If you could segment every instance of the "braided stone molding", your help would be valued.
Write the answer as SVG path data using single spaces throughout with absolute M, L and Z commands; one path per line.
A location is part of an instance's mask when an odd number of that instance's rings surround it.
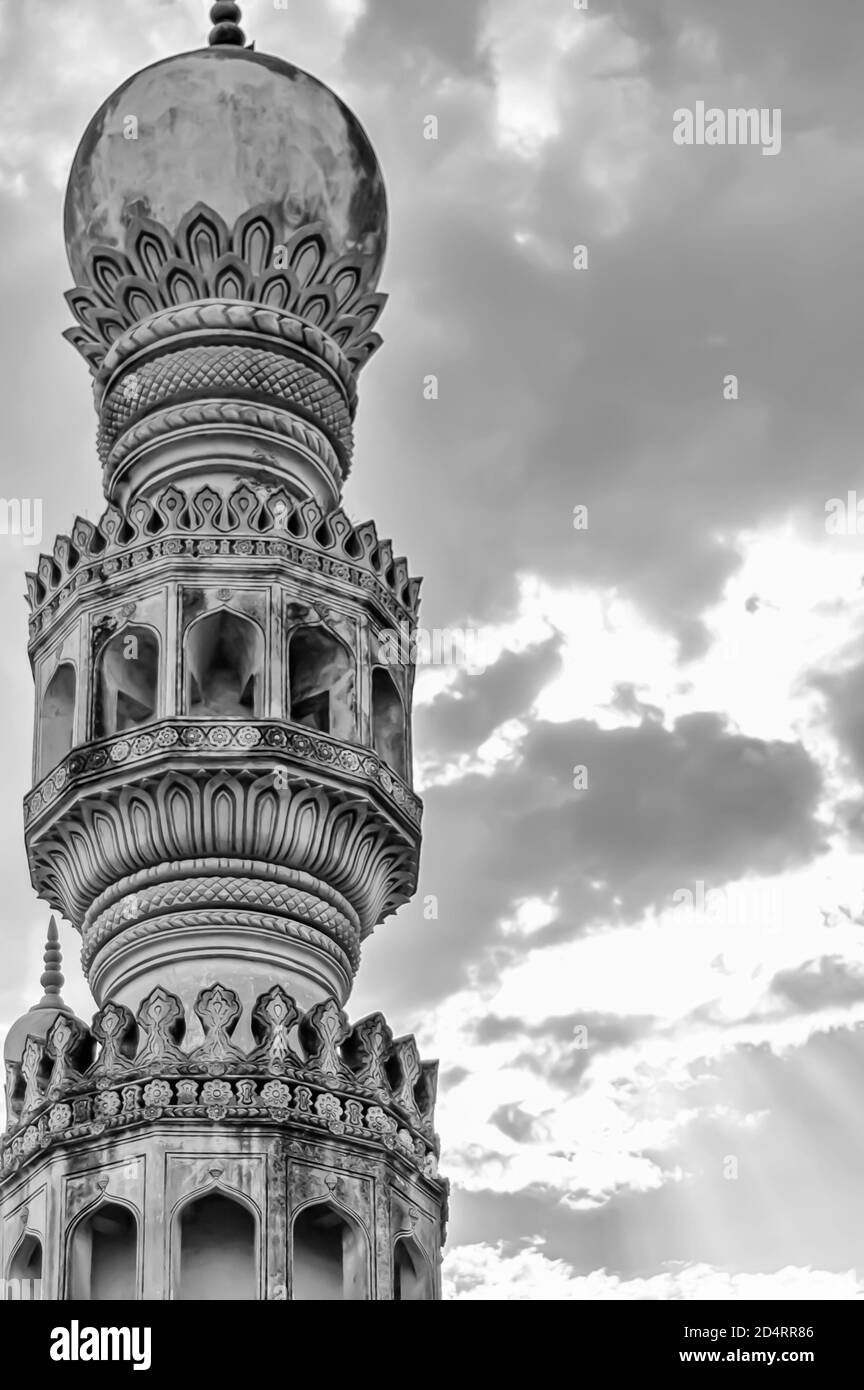
M 225 908 L 247 909 L 251 903 L 258 909 L 293 918 L 308 919 L 308 924 L 332 934 L 337 940 L 343 936 L 350 941 L 356 934 L 344 917 L 328 904 L 322 902 L 311 893 L 264 880 L 213 875 L 209 877 L 191 877 L 143 887 L 134 894 L 137 921 L 158 915 L 170 908 L 204 908 L 213 904 Z M 106 939 L 117 927 L 129 921 L 130 913 L 127 894 L 126 900 L 117 902 L 102 912 L 89 929 L 87 937 Z
M 331 378 L 310 365 L 283 354 L 249 348 L 242 344 L 188 346 L 134 366 L 134 390 L 127 391 L 131 376 L 121 379 L 107 392 L 101 407 L 97 449 L 101 462 L 106 463 L 116 438 L 134 421 L 165 404 L 189 396 L 241 398 L 246 396 L 282 407 L 320 426 L 333 444 L 346 474 L 353 446 L 351 416 L 343 395 L 334 385 Z
M 33 637 L 43 630 L 78 591 L 90 585 L 101 586 L 110 576 L 176 555 L 226 555 L 276 557 L 328 575 L 365 591 L 399 623 L 414 621 L 419 603 L 420 580 L 410 578 L 405 557 L 394 557 L 391 541 L 380 539 L 373 521 L 354 524 L 340 507 L 327 514 L 312 500 L 299 501 L 281 489 L 255 491 L 243 482 L 226 498 L 206 485 L 189 498 L 175 486 L 167 486 L 152 500 L 137 498 L 124 513 L 111 505 L 96 525 L 78 516 L 69 536 L 60 534 L 50 555 L 40 555 L 37 571 L 26 575 Z M 212 406 L 214 422 L 222 419 L 221 406 Z
M 65 297 L 79 326 L 63 334 L 79 351 L 95 374 L 102 365 L 112 344 L 135 324 L 167 308 L 182 308 L 191 302 L 212 299 L 243 301 L 290 313 L 328 335 L 357 373 L 382 343 L 374 330 L 387 296 L 365 290 L 366 265 L 361 254 L 334 255 L 325 226 L 316 222 L 294 232 L 287 242 L 282 242 L 267 207 L 253 208 L 239 218 L 231 231 L 217 213 L 200 202 L 187 213 L 174 236 L 156 220 L 135 217 L 130 221 L 124 251 L 109 247 L 95 247 L 88 256 L 86 276 L 89 283 L 69 291 Z M 275 268 L 276 249 L 284 246 L 284 268 Z
M 422 819 L 422 802 L 394 772 L 373 753 L 360 750 L 329 735 L 297 732 L 295 726 L 267 722 L 234 724 L 213 723 L 205 721 L 181 722 L 173 719 L 154 724 L 136 734 L 121 734 L 72 752 L 24 798 L 25 827 L 47 810 L 75 781 L 116 766 L 135 763 L 164 754 L 167 750 L 213 752 L 236 750 L 247 756 L 256 753 L 256 761 L 277 759 L 280 751 L 372 783 L 418 828 Z
M 178 919 L 182 909 L 183 923 L 197 925 L 191 914 L 213 923 L 240 921 L 290 932 L 316 945 L 318 936 L 334 942 L 356 971 L 359 961 L 359 933 L 338 910 L 311 893 L 275 883 L 241 877 L 196 877 L 143 887 L 118 901 L 83 926 L 82 966 L 86 972 L 98 952 L 106 942 L 122 935 L 123 942 L 171 928 Z M 289 919 L 290 927 L 281 919 Z
M 110 946 L 112 954 L 132 943 L 153 937 L 177 928 L 234 926 L 241 932 L 245 927 L 265 930 L 284 937 L 296 938 L 334 959 L 350 983 L 356 973 L 360 958 L 359 944 L 356 940 L 344 949 L 330 936 L 304 923 L 290 921 L 285 918 L 246 908 L 236 907 L 229 911 L 215 909 L 179 911 L 138 923 L 121 931 L 110 932 L 101 943 L 88 938 L 81 952 L 82 967 L 86 972 L 92 967 L 105 947 Z
M 274 786 L 272 745 L 250 746 L 242 737 L 244 727 L 260 738 L 260 728 L 199 724 L 176 727 L 169 723 L 132 739 L 114 739 L 71 755 L 29 798 L 25 834 L 32 881 L 38 892 L 79 929 L 97 896 L 130 873 L 169 865 L 181 858 L 232 856 L 251 858 L 314 874 L 346 897 L 359 917 L 363 937 L 411 896 L 416 885 L 420 828 L 394 803 L 390 774 L 381 770 L 374 784 L 360 754 L 338 743 L 308 738 L 273 725 L 264 728 L 284 741 L 281 763 L 287 763 L 287 787 Z M 313 747 L 330 763 L 327 778 L 308 767 Z M 137 758 L 144 765 L 133 775 L 128 762 Z M 356 759 L 357 770 L 346 770 L 348 760 Z M 383 776 L 391 790 L 381 797 Z M 240 739 L 233 754 L 227 746 Z M 51 782 L 51 800 L 43 801 Z
M 112 343 L 94 377 L 94 394 L 98 405 L 111 380 L 126 367 L 130 359 L 170 342 L 178 342 L 187 337 L 199 343 L 211 336 L 222 342 L 227 332 L 235 342 L 251 341 L 257 345 L 277 344 L 303 350 L 324 363 L 341 383 L 353 417 L 357 403 L 357 387 L 356 378 L 344 354 L 327 334 L 291 313 L 232 300 L 223 301 L 211 299 L 161 311 L 136 324 Z
M 220 858 L 214 859 L 198 858 L 160 866 L 158 881 L 160 885 L 183 883 L 190 878 L 221 878 L 226 881 L 245 878 L 255 884 L 280 885 L 293 891 L 302 892 L 331 907 L 340 921 L 345 920 L 352 935 L 360 935 L 360 921 L 349 902 L 329 885 L 305 873 L 282 866 L 246 859 Z M 137 896 L 154 886 L 152 871 L 148 870 L 123 876 L 96 898 L 85 917 L 82 929 L 85 935 L 99 916 L 131 895 Z
M 179 431 L 211 425 L 223 427 L 227 424 L 241 425 L 285 439 L 312 455 L 323 465 L 338 491 L 347 476 L 348 469 L 325 434 L 312 423 L 285 410 L 233 399 L 207 401 L 199 400 L 153 412 L 131 424 L 111 445 L 103 464 L 103 483 L 106 489 L 121 470 L 122 463 L 138 450 L 161 438 Z

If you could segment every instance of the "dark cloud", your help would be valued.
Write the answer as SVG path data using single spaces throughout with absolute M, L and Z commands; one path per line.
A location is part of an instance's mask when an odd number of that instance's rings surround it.
M 587 721 L 533 727 L 523 747 L 521 764 L 510 774 L 520 789 L 523 833 L 520 878 L 545 870 L 553 857 L 563 864 L 570 849 L 569 884 L 578 900 L 587 906 L 591 878 L 608 886 L 600 900 L 618 898 L 625 915 L 666 900 L 694 874 L 703 881 L 729 880 L 747 872 L 773 874 L 807 860 L 822 849 L 822 837 L 814 817 L 821 786 L 820 772 L 800 744 L 750 739 L 731 731 L 720 716 L 701 712 L 680 718 L 669 731 L 653 723 L 608 732 Z M 572 766 L 587 766 L 589 786 L 585 794 L 572 792 Z
M 530 1024 L 520 1020 L 488 1015 L 475 1026 L 475 1042 L 526 1041 L 529 1045 L 514 1060 L 514 1066 L 522 1066 L 570 1094 L 581 1084 L 596 1058 L 617 1048 L 627 1047 L 653 1031 L 654 1020 L 647 1016 L 625 1016 L 587 1011 Z
M 749 875 L 774 875 L 808 862 L 825 849 L 817 814 L 822 780 L 816 765 L 800 744 L 750 739 L 729 729 L 720 715 L 705 713 L 682 717 L 669 729 L 649 720 L 634 728 L 602 729 L 590 721 L 532 724 L 517 757 L 488 776 L 470 776 L 426 793 L 426 825 L 434 827 L 423 852 L 419 898 L 366 944 L 366 962 L 357 985 L 364 999 L 389 999 L 406 1027 L 415 1025 L 417 1012 L 465 982 L 469 966 L 489 981 L 525 951 L 521 938 L 503 934 L 500 925 L 520 899 L 557 895 L 559 918 L 530 936 L 532 948 L 573 938 L 590 925 L 634 920 L 651 906 L 670 906 L 675 892 L 703 882 L 714 888 Z M 580 764 L 588 768 L 588 790 L 573 789 L 573 768 Z M 423 917 L 429 896 L 437 898 L 437 919 Z
M 424 751 L 428 748 L 437 757 L 444 758 L 462 752 L 475 751 L 502 723 L 526 713 L 542 690 L 558 672 L 560 665 L 560 638 L 554 637 L 518 653 L 507 651 L 488 670 L 476 676 L 462 672 L 448 690 L 438 695 L 430 704 L 417 709 L 414 721 L 415 747 Z
M 540 1133 L 540 1129 L 535 1118 L 529 1115 L 518 1104 L 510 1104 L 499 1107 L 490 1117 L 490 1122 L 498 1128 L 504 1135 L 521 1144 L 532 1142 L 537 1139 Z
M 472 1031 L 473 1042 L 482 1045 L 503 1042 L 524 1042 L 528 1045 L 514 1060 L 515 1067 L 525 1067 L 567 1092 L 571 1092 L 582 1082 L 592 1063 L 598 1056 L 629 1045 L 652 1031 L 654 1021 L 651 1017 L 607 1015 L 585 1011 L 579 1014 L 549 1018 L 532 1025 L 519 1018 L 487 1015 L 475 1022 Z
M 864 972 L 837 956 L 827 956 L 806 963 L 798 968 L 779 972 L 772 981 L 771 988 L 775 995 L 793 1005 L 799 1012 L 808 1013 L 864 1002 Z
M 555 581 L 615 585 L 696 652 L 705 635 L 699 621 L 739 562 L 735 534 L 797 513 L 804 526 L 823 531 L 825 499 L 858 481 L 855 350 L 864 297 L 857 273 L 860 151 L 843 149 L 851 126 L 830 133 L 835 98 L 858 109 L 857 83 L 814 102 L 801 70 L 811 46 L 844 73 L 860 23 L 839 0 L 788 21 L 767 22 L 760 6 L 670 5 L 629 0 L 611 13 L 639 42 L 623 63 L 614 29 L 596 7 L 584 19 L 592 38 L 561 58 L 559 130 L 530 161 L 501 144 L 496 126 L 498 94 L 485 75 L 417 93 L 415 73 L 393 63 L 386 47 L 370 58 L 377 79 L 365 100 L 383 140 L 393 191 L 393 241 L 385 281 L 392 298 L 382 329 L 389 344 L 366 377 L 360 424 L 361 452 L 349 492 L 364 513 L 384 495 L 388 524 L 426 578 L 425 622 L 438 626 L 467 611 L 486 617 L 512 605 L 515 574 L 535 570 Z M 701 98 L 727 105 L 784 106 L 786 137 L 778 158 L 743 149 L 676 150 L 671 141 L 672 111 Z M 446 115 L 438 143 L 422 141 L 422 117 L 439 91 Z M 720 40 L 710 61 L 685 40 L 700 29 Z M 622 129 L 622 89 L 645 105 Z M 439 401 L 423 401 L 422 380 L 432 371 L 440 377 Z M 570 268 L 575 242 L 590 246 L 589 271 Z M 575 533 L 570 519 L 577 503 L 589 506 L 589 530 Z M 725 373 L 739 375 L 740 401 L 722 400 Z M 411 48 L 414 19 L 392 20 Z
M 711 34 L 717 49 L 703 63 L 718 85 L 731 86 L 732 80 L 757 82 L 788 104 L 793 113 L 803 111 L 810 119 L 837 120 L 842 115 L 860 121 L 860 111 L 853 108 L 850 89 L 864 40 L 864 18 L 860 6 L 841 0 L 831 0 L 819 7 L 808 4 L 791 5 L 785 0 L 762 0 L 755 6 L 748 0 L 725 0 L 721 7 L 712 0 L 593 0 L 590 8 L 598 16 L 609 16 L 642 44 L 642 64 L 660 81 L 690 78 L 699 60 L 692 46 L 675 42 L 687 30 Z M 831 91 L 834 99 L 819 101 Z M 783 63 L 775 61 L 782 51 Z
M 825 696 L 831 726 L 843 752 L 859 776 L 864 774 L 864 661 L 859 661 L 841 673 L 813 673 L 811 684 Z
M 640 719 L 662 724 L 664 717 L 663 710 L 658 706 L 643 702 L 639 697 L 636 686 L 630 683 L 621 683 L 616 686 L 610 708 L 618 713 L 636 716 Z
M 516 1058 L 515 1065 L 525 1066 L 565 1092 L 571 1093 L 580 1085 L 589 1073 L 592 1063 L 600 1056 L 630 1045 L 654 1032 L 655 1020 L 649 1016 L 632 1016 L 600 1015 L 588 1012 L 570 1019 L 550 1020 L 549 1023 L 570 1024 L 569 1031 L 565 1037 L 563 1027 L 546 1035 L 532 1030 L 532 1036 L 538 1040 Z
M 649 1017 L 597 1014 L 589 1011 L 565 1016 L 550 1017 L 538 1023 L 531 1024 L 517 1017 L 506 1017 L 490 1014 L 476 1021 L 471 1030 L 474 1042 L 481 1045 L 528 1038 L 556 1045 L 571 1043 L 578 1032 L 585 1030 L 594 1049 L 607 1051 L 617 1047 L 625 1046 L 650 1028 L 653 1020 Z
M 488 71 L 482 40 L 481 22 L 488 7 L 488 0 L 437 0 L 433 6 L 422 0 L 367 0 L 364 11 L 351 36 L 344 57 L 349 66 L 379 72 L 384 61 L 397 63 L 400 71 L 415 78 L 427 75 L 431 64 L 459 73 L 479 75 Z
M 864 1027 L 818 1033 L 805 1045 L 779 1057 L 767 1046 L 739 1048 L 724 1060 L 703 1059 L 693 1066 L 694 1084 L 683 1091 L 658 1083 L 654 1100 L 659 1114 L 665 1102 L 695 1110 L 696 1117 L 682 1130 L 678 1142 L 660 1154 L 644 1152 L 658 1161 L 667 1179 L 660 1188 L 642 1192 L 623 1190 L 593 1210 L 575 1210 L 561 1202 L 560 1194 L 538 1189 L 512 1194 L 454 1191 L 450 1243 L 515 1241 L 529 1233 L 542 1239 L 544 1256 L 565 1261 L 580 1275 L 602 1267 L 623 1278 L 646 1277 L 671 1264 L 708 1263 L 731 1273 L 775 1272 L 787 1266 L 842 1271 L 860 1268 L 860 1231 L 864 1222 L 864 1189 L 859 1178 L 864 1129 L 858 1098 L 864 1055 Z M 728 1159 L 736 1159 L 738 1177 L 731 1178 Z

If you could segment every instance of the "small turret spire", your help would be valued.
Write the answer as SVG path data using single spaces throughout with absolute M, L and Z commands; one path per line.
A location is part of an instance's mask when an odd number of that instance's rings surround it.
M 59 942 L 59 933 L 54 915 L 50 919 L 43 959 L 44 969 L 39 981 L 44 991 L 43 998 L 33 1008 L 53 1007 L 64 1010 L 66 1006 L 59 992 L 66 981 L 62 971 L 62 952 Z
M 238 5 L 227 0 L 217 0 L 210 10 L 210 19 L 214 26 L 209 35 L 209 46 L 231 45 L 236 46 L 245 46 L 245 35 L 239 26 L 241 11 Z

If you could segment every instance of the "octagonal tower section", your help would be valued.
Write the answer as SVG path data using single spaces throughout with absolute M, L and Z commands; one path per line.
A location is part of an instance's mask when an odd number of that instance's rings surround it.
M 122 510 L 111 507 L 96 528 L 80 520 L 32 580 L 31 656 L 38 695 L 33 790 L 25 801 L 25 828 L 34 887 L 82 933 L 84 966 L 98 1005 L 110 998 L 131 1006 L 158 983 L 175 991 L 191 1009 L 203 978 L 230 984 L 249 1008 L 261 990 L 277 982 L 307 1008 L 327 997 L 347 1001 L 364 937 L 414 892 L 422 808 L 411 788 L 411 663 L 379 663 L 389 633 L 411 631 L 418 588 L 370 525 L 353 527 L 340 509 L 324 516 L 314 501 L 298 502 L 282 491 L 261 495 L 242 482 L 225 498 L 206 483 L 189 498 L 173 485 Z

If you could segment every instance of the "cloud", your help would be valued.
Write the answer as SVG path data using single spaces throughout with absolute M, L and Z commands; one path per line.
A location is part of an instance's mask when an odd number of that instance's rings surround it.
M 447 1298 L 458 1301 L 595 1300 L 772 1300 L 855 1299 L 864 1295 L 864 1287 L 853 1270 L 834 1272 L 791 1266 L 759 1274 L 731 1274 L 702 1263 L 682 1266 L 646 1277 L 623 1280 L 602 1269 L 579 1276 L 563 1261 L 549 1258 L 539 1246 L 531 1245 L 516 1252 L 505 1252 L 500 1243 L 457 1246 L 446 1254 L 444 1267 Z
M 581 1046 L 583 1037 L 590 1038 L 591 1051 L 608 1051 L 612 1048 L 626 1047 L 649 1030 L 653 1021 L 648 1017 L 626 1017 L 612 1013 L 597 1013 L 584 1012 L 544 1019 L 539 1023 L 528 1023 L 517 1017 L 502 1017 L 491 1012 L 476 1021 L 472 1030 L 476 1044 L 483 1045 L 497 1042 L 540 1041 L 558 1049 L 566 1047 L 576 1039 Z
M 830 722 L 841 749 L 859 776 L 864 772 L 864 661 L 857 660 L 844 670 L 832 672 L 815 672 L 810 676 L 813 687 L 821 692 L 825 698 Z
M 458 73 L 481 77 L 488 71 L 482 44 L 482 17 L 487 7 L 487 0 L 439 0 L 433 9 L 420 0 L 367 0 L 364 12 L 351 34 L 344 57 L 350 67 L 367 68 L 378 74 L 384 64 L 395 61 L 404 75 L 410 73 L 415 81 L 439 73 Z
M 363 454 L 351 486 L 365 500 L 381 482 L 391 528 L 427 576 L 425 604 L 435 626 L 466 610 L 482 618 L 507 608 L 520 571 L 618 587 L 695 651 L 705 638 L 701 617 L 740 562 L 739 532 L 798 513 L 821 525 L 827 478 L 855 480 L 854 336 L 861 312 L 854 235 L 860 201 L 862 149 L 847 121 L 834 133 L 801 68 L 813 40 L 825 81 L 832 50 L 842 72 L 849 62 L 839 38 L 814 37 L 813 15 L 773 26 L 735 6 L 733 20 L 712 6 L 649 7 L 632 1 L 566 19 L 559 5 L 541 7 L 517 44 L 517 6 L 467 7 L 446 80 L 416 96 L 417 31 L 427 24 L 416 4 L 387 14 L 385 42 L 362 49 L 366 112 L 381 132 L 394 195 L 385 338 L 399 342 L 399 355 L 383 351 L 364 384 Z M 781 159 L 763 160 L 746 150 L 680 151 L 671 144 L 672 111 L 701 95 L 728 104 L 786 105 L 787 133 Z M 500 142 L 501 104 L 517 77 L 523 129 L 543 105 L 548 132 L 529 155 Z M 438 143 L 422 140 L 422 116 L 432 105 L 444 116 Z M 740 377 L 741 399 L 723 401 L 722 377 L 732 370 Z M 570 519 L 576 503 L 589 506 L 590 528 L 574 535 Z M 439 401 L 424 401 L 420 384 L 429 371 L 440 376 Z M 572 270 L 573 243 L 589 246 L 589 271 Z M 396 66 L 389 57 L 396 43 L 414 60 Z M 405 482 L 404 440 L 411 440 L 410 488 Z M 753 32 L 760 61 L 741 41 Z M 831 205 L 839 215 L 826 222 L 819 209 Z M 814 193 L 802 209 L 800 186 Z
M 517 1143 L 521 1144 L 530 1142 L 538 1138 L 542 1130 L 538 1125 L 536 1119 L 528 1114 L 517 1105 L 513 1104 L 499 1107 L 490 1117 L 490 1123 L 498 1127 L 503 1134 Z
M 584 1279 L 586 1291 L 598 1278 L 606 1294 L 585 1292 L 582 1296 L 626 1297 L 617 1284 L 707 1264 L 716 1272 L 715 1294 L 700 1294 L 661 1280 L 643 1297 L 757 1297 L 740 1291 L 787 1267 L 799 1270 L 797 1297 L 819 1297 L 823 1274 L 837 1282 L 860 1263 L 858 1233 L 864 1214 L 858 1159 L 863 1130 L 854 1099 L 859 1084 L 864 1028 L 836 1028 L 814 1035 L 802 1046 L 777 1052 L 767 1045 L 738 1047 L 717 1060 L 693 1061 L 688 1083 L 649 1064 L 640 1079 L 638 1068 L 626 1067 L 630 1082 L 621 1099 L 641 1085 L 654 1115 L 677 1114 L 660 1149 L 643 1148 L 642 1155 L 665 1180 L 635 1183 L 636 1168 L 600 1202 L 580 1201 L 577 1189 L 564 1201 L 564 1184 L 514 1187 L 506 1170 L 478 1152 L 472 1180 L 462 1179 L 454 1193 L 451 1238 L 454 1255 L 460 1246 L 499 1246 L 496 1257 L 512 1254 L 530 1236 L 546 1258 L 568 1267 L 555 1276 Z M 573 1164 L 608 1141 L 608 1085 L 600 1087 L 584 1117 L 574 1133 Z M 525 1268 L 526 1297 L 537 1297 L 549 1271 L 544 1267 L 531 1274 Z M 499 1271 L 479 1283 L 488 1288 L 504 1275 Z M 628 1113 L 645 1116 L 644 1100 Z M 484 1175 L 495 1180 L 484 1188 L 475 1180 Z
M 574 1015 L 548 1018 L 538 1023 L 530 1023 L 521 1018 L 488 1014 L 478 1019 L 472 1029 L 473 1041 L 478 1047 L 504 1043 L 520 1045 L 523 1049 L 513 1058 L 513 1066 L 535 1072 L 551 1084 L 571 1094 L 595 1059 L 617 1049 L 628 1047 L 651 1032 L 654 1022 L 651 1017 L 629 1017 L 611 1014 L 605 1015 L 585 1011 Z
M 621 714 L 636 716 L 640 719 L 662 724 L 664 720 L 663 710 L 658 706 L 640 700 L 635 686 L 628 683 L 623 683 L 616 686 L 614 695 L 610 708 Z
M 528 712 L 542 689 L 550 683 L 560 668 L 560 638 L 552 637 L 521 652 L 505 651 L 488 670 L 476 677 L 462 671 L 448 689 L 436 696 L 430 704 L 419 707 L 414 720 L 415 744 L 424 751 L 430 750 L 436 758 L 451 757 L 461 752 L 473 752 L 501 725 Z
M 497 973 L 521 948 L 501 927 L 518 899 L 559 895 L 555 921 L 532 935 L 534 945 L 571 939 L 593 923 L 633 921 L 651 906 L 671 905 L 676 890 L 695 890 L 697 879 L 716 887 L 749 874 L 776 874 L 813 860 L 824 848 L 824 832 L 815 818 L 822 784 L 818 767 L 799 744 L 750 739 L 729 729 L 716 713 L 696 713 L 677 720 L 669 730 L 650 720 L 636 727 L 601 729 L 594 721 L 532 722 L 516 756 L 487 775 L 472 774 L 426 792 L 426 819 L 437 831 L 424 849 L 418 900 L 400 916 L 400 931 L 390 930 L 385 951 L 376 938 L 366 946 L 367 960 L 374 963 L 374 987 L 401 1009 L 419 1010 L 464 982 L 466 969 L 489 966 Z M 574 790 L 573 771 L 576 765 L 588 768 L 588 790 Z M 420 914 L 431 897 L 437 900 L 437 917 L 432 923 Z
M 864 970 L 837 957 L 823 957 L 816 961 L 809 961 L 797 969 L 780 972 L 771 983 L 774 993 L 803 1012 L 816 1012 L 820 1010 L 864 1001 Z

